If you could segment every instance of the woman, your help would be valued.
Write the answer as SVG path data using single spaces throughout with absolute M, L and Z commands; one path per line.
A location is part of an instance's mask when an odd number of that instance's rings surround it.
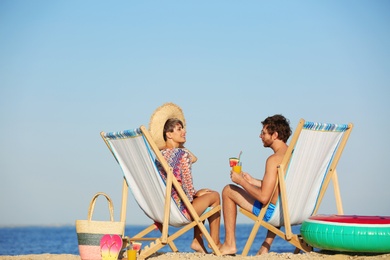
M 210 207 L 214 207 L 220 205 L 220 196 L 218 192 L 207 189 L 196 190 L 193 185 L 192 170 L 191 172 L 192 163 L 198 159 L 187 149 L 183 146 L 186 141 L 186 132 L 182 120 L 175 118 L 170 118 L 164 122 L 162 130 L 162 135 L 164 142 L 163 146 L 161 141 L 159 147 L 168 164 L 172 169 L 173 173 L 178 181 L 181 185 L 187 197 L 193 206 L 198 215 L 202 215 L 202 213 Z M 210 234 L 212 238 L 218 247 L 221 245 L 219 240 L 220 218 L 220 213 L 216 213 L 209 218 Z M 199 228 L 196 226 L 194 229 L 194 238 L 191 244 L 191 248 L 197 252 L 207 253 Z M 191 217 L 185 206 L 181 201 L 175 189 L 172 189 L 172 196 L 184 215 L 189 219 L 191 219 Z M 166 173 L 160 163 L 157 163 L 160 173 L 165 180 L 166 178 Z M 150 128 L 154 129 L 152 123 Z

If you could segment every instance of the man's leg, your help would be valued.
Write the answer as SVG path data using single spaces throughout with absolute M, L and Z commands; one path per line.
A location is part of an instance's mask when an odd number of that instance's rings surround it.
M 254 203 L 254 199 L 246 193 L 246 191 L 239 187 L 235 185 L 227 185 L 223 190 L 222 194 L 223 214 L 224 218 L 225 234 L 225 239 L 224 244 L 221 246 L 220 250 L 222 254 L 235 254 L 237 251 L 236 245 L 235 234 L 237 214 L 237 205 L 247 210 L 251 211 Z
M 267 254 L 270 250 L 270 248 L 276 235 L 276 234 L 268 230 L 267 233 L 267 235 L 263 243 L 262 244 L 261 248 L 259 250 L 256 255 Z

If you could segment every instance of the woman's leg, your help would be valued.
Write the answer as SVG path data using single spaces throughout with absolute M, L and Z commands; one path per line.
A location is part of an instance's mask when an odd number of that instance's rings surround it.
M 202 236 L 202 234 L 198 226 L 195 226 L 194 229 L 194 237 L 190 247 L 195 251 L 199 253 L 208 253 L 206 248 L 205 248 Z
M 193 206 L 198 215 L 200 215 L 209 207 L 215 207 L 219 205 L 220 205 L 220 197 L 218 192 L 209 190 L 208 189 L 205 193 L 203 189 L 202 191 L 198 192 L 203 195 L 201 195 L 195 198 L 192 203 Z M 220 212 L 219 212 L 215 214 L 208 218 L 210 227 L 210 234 L 212 238 L 218 247 L 220 246 Z

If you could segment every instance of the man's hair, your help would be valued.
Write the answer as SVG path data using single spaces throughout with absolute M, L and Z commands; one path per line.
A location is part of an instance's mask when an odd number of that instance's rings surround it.
M 165 142 L 167 140 L 166 133 L 169 132 L 173 132 L 176 125 L 181 125 L 181 127 L 184 127 L 182 121 L 176 118 L 170 118 L 165 122 L 163 130 L 163 137 Z
M 268 117 L 263 121 L 261 122 L 271 136 L 274 132 L 278 132 L 278 139 L 279 139 L 286 143 L 288 139 L 292 133 L 289 123 L 290 123 L 288 119 L 286 119 L 283 115 L 279 114 L 276 114 L 276 115 Z

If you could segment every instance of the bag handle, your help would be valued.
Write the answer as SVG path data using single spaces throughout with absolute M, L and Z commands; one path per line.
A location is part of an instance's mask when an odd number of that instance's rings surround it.
M 106 200 L 107 198 L 110 214 L 110 221 L 114 221 L 113 214 L 113 204 L 111 199 L 106 193 L 102 192 L 99 192 L 95 194 L 90 203 L 88 214 L 88 220 L 91 221 L 97 197 L 101 195 L 105 196 Z

